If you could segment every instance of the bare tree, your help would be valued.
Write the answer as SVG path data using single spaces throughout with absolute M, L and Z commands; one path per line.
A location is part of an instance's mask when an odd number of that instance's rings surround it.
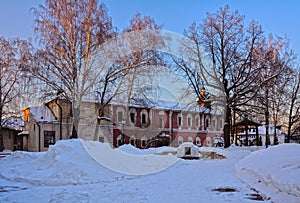
M 203 74 L 209 75 L 213 78 L 217 78 L 217 85 L 223 90 L 224 106 L 225 112 L 224 135 L 225 147 L 230 147 L 230 132 L 232 109 L 245 104 L 254 96 L 256 86 L 253 82 L 259 72 L 256 66 L 254 66 L 254 61 L 253 54 L 263 33 L 261 28 L 256 22 L 251 22 L 247 29 L 244 28 L 244 17 L 240 15 L 238 11 L 231 12 L 228 6 L 226 6 L 217 12 L 212 14 L 208 13 L 202 25 L 196 26 L 194 23 L 189 29 L 185 31 L 186 35 L 196 44 L 194 46 L 197 53 L 202 53 L 200 48 L 201 48 L 208 53 L 208 59 L 211 60 L 211 67 L 206 67 L 209 65 L 199 65 Z M 198 60 L 201 64 L 203 61 Z
M 289 143 L 294 132 L 299 131 L 300 113 L 300 100 L 299 96 L 300 90 L 300 75 L 299 70 L 295 70 L 293 74 L 292 73 L 292 78 L 289 82 L 288 88 L 286 90 L 285 95 L 286 101 L 285 101 L 287 105 L 286 104 L 287 114 L 286 112 L 287 118 L 287 142 Z
M 11 112 L 12 108 L 8 107 L 20 93 L 17 88 L 19 84 L 24 78 L 24 72 L 29 65 L 31 58 L 31 44 L 27 41 L 22 40 L 18 39 L 8 40 L 0 36 L 0 84 L 1 82 L 0 89 L 0 151 L 4 151 L 4 147 L 2 131 L 2 117 L 5 115 L 14 113 L 16 112 Z
M 255 99 L 257 101 L 255 108 L 259 108 L 263 114 L 265 122 L 266 130 L 266 148 L 270 144 L 269 133 L 269 125 L 272 121 L 277 126 L 277 118 L 279 109 L 278 105 L 282 104 L 280 97 L 282 97 L 275 93 L 284 91 L 286 84 L 289 80 L 290 74 L 290 65 L 293 58 L 293 53 L 289 49 L 287 41 L 280 38 L 279 37 L 275 38 L 271 35 L 269 35 L 268 40 L 264 39 L 261 42 L 261 46 L 256 49 L 255 56 L 257 59 L 257 66 L 261 68 L 260 73 L 257 78 L 257 84 L 260 84 L 260 89 Z
M 115 35 L 111 20 L 107 14 L 107 10 L 104 4 L 98 5 L 97 0 L 86 0 L 82 1 L 70 0 L 60 0 L 58 1 L 46 0 L 45 5 L 41 5 L 33 10 L 35 17 L 35 31 L 41 47 L 36 56 L 37 62 L 35 67 L 31 72 L 38 78 L 46 83 L 58 92 L 68 92 L 70 97 L 66 98 L 72 102 L 73 126 L 72 137 L 76 138 L 80 119 L 80 107 L 83 96 L 89 92 L 91 87 L 94 85 L 97 79 L 102 73 L 103 68 L 99 67 L 100 72 L 90 67 L 95 66 L 95 58 L 91 58 L 92 53 L 100 45 Z

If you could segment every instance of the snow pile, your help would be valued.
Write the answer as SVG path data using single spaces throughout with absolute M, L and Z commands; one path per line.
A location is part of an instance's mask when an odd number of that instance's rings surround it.
M 47 185 L 51 186 L 60 185 L 73 185 L 114 181 L 124 177 L 124 174 L 139 175 L 153 173 L 167 168 L 176 162 L 177 158 L 171 155 L 165 156 L 153 155 L 153 154 L 138 156 L 124 153 L 117 149 L 113 149 L 107 144 L 91 141 L 85 141 L 78 139 L 67 140 L 59 141 L 54 145 L 49 148 L 47 152 L 33 153 L 35 152 L 14 152 L 13 155 L 1 159 L 0 170 L 0 177 L 13 181 L 19 181 L 29 183 L 35 185 Z
M 164 146 L 164 147 L 155 148 L 141 149 L 135 147 L 130 144 L 126 144 L 116 148 L 119 150 L 125 153 L 133 155 L 144 155 L 157 154 L 161 154 L 165 152 L 176 152 L 176 148 Z
M 147 149 L 146 151 L 135 149 L 131 146 L 127 145 L 121 148 L 121 150 L 117 149 L 112 149 L 109 144 L 96 142 L 92 141 L 82 141 L 82 143 L 88 153 L 98 162 L 102 165 L 111 170 L 116 172 L 125 174 L 130 175 L 145 175 L 155 173 L 168 168 L 177 162 L 178 158 L 172 154 L 164 155 L 159 155 L 149 154 L 149 149 L 147 155 Z M 126 151 L 131 153 L 124 153 L 122 150 Z M 140 155 L 144 153 L 146 155 Z
M 236 168 L 236 176 L 242 181 L 254 188 L 266 197 L 276 201 L 277 202 L 299 202 L 300 196 L 300 149 L 300 144 L 283 144 L 282 145 L 274 146 L 267 149 L 262 149 L 258 151 L 252 153 L 248 156 L 237 163 Z
M 92 183 L 104 181 L 113 181 L 116 175 L 99 164 L 86 152 L 82 145 L 80 140 L 73 140 L 59 141 L 54 145 L 49 148 L 47 152 L 33 153 L 35 152 L 14 152 L 14 154 L 1 160 L 0 169 L 0 176 L 12 181 L 19 181 L 29 183 L 35 185 L 72 185 Z

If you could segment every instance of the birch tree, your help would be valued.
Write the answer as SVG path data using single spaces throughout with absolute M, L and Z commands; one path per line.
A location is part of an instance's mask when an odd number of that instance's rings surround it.
M 91 56 L 98 46 L 115 35 L 111 20 L 107 14 L 107 10 L 104 4 L 98 4 L 96 0 L 85 0 L 81 1 L 73 0 L 57 0 L 59 1 L 46 0 L 45 4 L 33 9 L 35 20 L 35 31 L 41 48 L 36 55 L 36 65 L 32 72 L 38 78 L 46 83 L 58 92 L 67 92 L 66 96 L 72 105 L 73 123 L 72 138 L 78 137 L 77 133 L 80 120 L 80 107 L 83 96 L 88 93 L 102 72 L 91 68 L 93 60 Z

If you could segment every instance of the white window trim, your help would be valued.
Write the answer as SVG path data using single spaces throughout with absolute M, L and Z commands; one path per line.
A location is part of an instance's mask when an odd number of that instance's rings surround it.
M 187 116 L 187 122 L 186 120 L 188 129 L 191 129 L 193 125 L 193 121 L 192 116 L 193 115 L 189 114 Z M 189 120 L 190 118 L 190 122 L 189 124 Z
M 141 119 L 141 124 L 143 125 L 147 125 L 148 123 L 148 113 L 146 109 L 143 109 L 141 112 L 140 118 L 141 116 L 140 120 Z M 145 117 L 146 121 L 145 123 L 142 122 L 143 120 L 142 115 L 145 114 L 146 119 Z
M 146 147 L 147 145 L 147 140 L 145 136 L 144 135 L 141 139 L 141 147 Z M 144 140 L 146 145 L 143 145 L 143 142 Z
M 196 116 L 195 119 L 195 125 L 198 129 L 200 126 L 200 116 Z M 197 120 L 198 118 L 198 122 L 197 124 Z
M 125 112 L 124 108 L 120 107 L 117 107 L 116 113 L 117 115 L 116 114 L 117 119 L 116 117 L 117 121 L 117 123 L 124 124 L 125 120 L 124 119 Z M 119 112 L 122 112 L 122 117 L 121 122 L 119 119 Z
M 179 129 L 181 129 L 183 122 L 183 118 L 182 113 L 179 113 L 177 116 L 177 124 Z M 181 123 L 179 126 L 179 116 L 181 119 Z
M 201 138 L 200 137 L 196 137 L 195 141 L 196 139 L 196 145 L 201 145 Z
M 178 139 L 178 145 L 180 146 L 183 142 L 183 137 L 182 136 L 178 136 L 177 141 Z
M 131 108 L 129 112 L 129 122 L 132 124 L 136 124 L 137 120 L 137 114 L 136 109 L 132 108 Z M 131 113 L 134 113 L 134 122 L 131 121 Z
M 129 144 L 131 144 L 131 141 L 134 140 L 134 145 L 132 146 L 136 146 L 136 137 L 133 135 L 132 135 L 129 140 Z
M 120 134 L 117 138 L 117 147 L 120 147 L 119 142 L 119 140 L 122 140 L 122 134 Z

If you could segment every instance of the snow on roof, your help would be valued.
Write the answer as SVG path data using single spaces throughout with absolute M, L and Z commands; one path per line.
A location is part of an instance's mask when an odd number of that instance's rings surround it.
M 30 111 L 34 118 L 37 122 L 51 122 L 58 121 L 55 118 L 55 117 L 48 107 L 44 106 L 32 106 L 34 107 L 29 107 Z
M 24 122 L 22 118 L 3 118 L 2 121 L 2 128 L 5 128 L 13 130 L 21 131 L 24 125 Z

